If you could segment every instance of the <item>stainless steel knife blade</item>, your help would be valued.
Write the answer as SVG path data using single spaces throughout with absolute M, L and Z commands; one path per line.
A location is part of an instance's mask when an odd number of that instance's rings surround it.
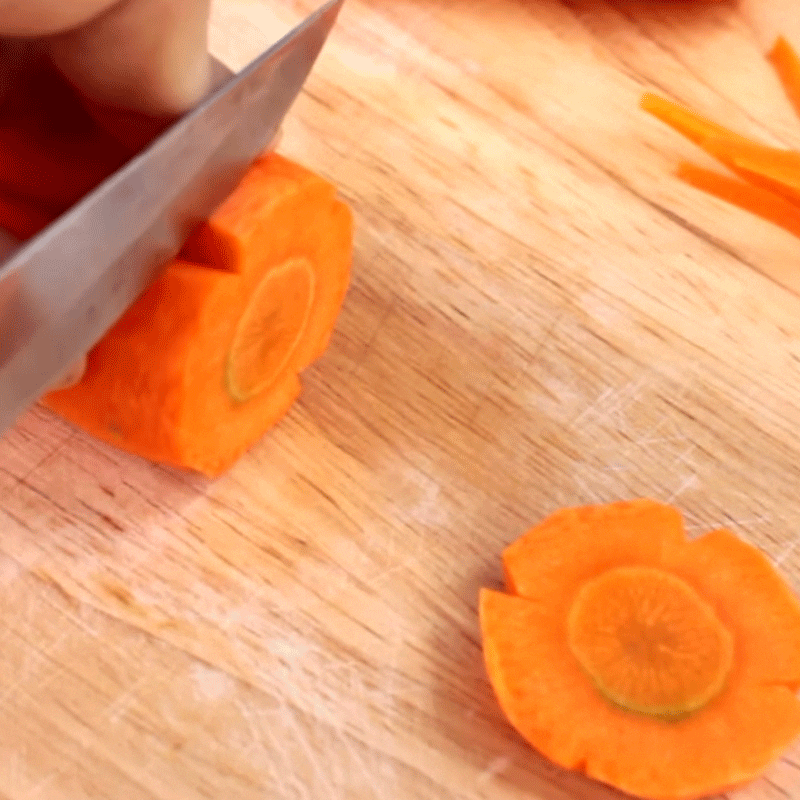
M 272 140 L 310 72 L 336 20 L 343 0 L 330 0 L 238 74 L 226 80 L 217 66 L 216 74 L 223 84 L 163 133 L 153 143 L 33 239 L 21 246 L 0 268 L 0 435 L 110 329 L 160 272 L 167 261 L 177 254 L 190 233 L 234 188 L 252 162 Z

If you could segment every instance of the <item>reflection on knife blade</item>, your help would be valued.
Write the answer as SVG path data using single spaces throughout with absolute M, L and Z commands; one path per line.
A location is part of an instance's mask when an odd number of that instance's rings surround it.
M 159 137 L 153 144 L 30 242 L 22 246 L 0 269 L 0 434 L 112 326 L 179 249 L 197 223 L 208 216 L 236 185 L 253 159 L 268 145 L 303 85 L 337 17 L 343 0 L 331 0 Z

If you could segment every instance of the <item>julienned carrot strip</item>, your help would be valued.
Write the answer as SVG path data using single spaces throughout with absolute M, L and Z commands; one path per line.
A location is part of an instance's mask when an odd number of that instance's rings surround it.
M 686 162 L 679 166 L 677 173 L 680 178 L 689 184 L 734 205 L 782 228 L 800 238 L 800 208 L 781 196 L 764 189 L 745 182 L 690 163 Z
M 800 156 L 792 155 L 787 157 L 780 155 L 785 152 L 762 146 L 750 139 L 712 122 L 686 108 L 651 93 L 646 93 L 641 100 L 641 107 L 675 129 L 707 152 L 744 180 L 752 182 L 764 189 L 788 195 L 791 191 L 779 188 L 786 182 L 786 176 L 776 167 L 785 166 L 793 159 L 800 161 Z
M 800 153 L 770 147 L 754 142 L 734 142 L 728 139 L 712 136 L 700 143 L 703 149 L 746 179 L 755 184 L 784 196 L 794 202 L 800 202 Z
M 643 95 L 640 102 L 641 108 L 661 120 L 698 145 L 710 137 L 717 137 L 739 142 L 746 142 L 750 140 L 697 114 L 689 109 L 649 92 Z
M 800 152 L 766 146 L 709 121 L 692 111 L 648 92 L 641 100 L 641 107 L 663 121 L 688 138 L 746 182 L 742 183 L 694 166 L 683 166 L 681 177 L 688 182 L 778 225 L 800 236 L 797 219 L 800 212 Z M 792 97 L 800 100 L 800 60 L 785 40 L 779 39 L 769 55 L 780 71 L 782 82 Z
M 768 53 L 768 57 L 776 71 L 783 85 L 785 92 L 796 111 L 800 116 L 800 57 L 784 37 L 778 37 L 773 47 Z

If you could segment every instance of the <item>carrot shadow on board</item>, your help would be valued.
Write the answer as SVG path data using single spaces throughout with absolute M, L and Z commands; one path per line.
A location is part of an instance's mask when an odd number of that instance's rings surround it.
M 470 621 L 459 630 L 453 630 L 454 619 L 441 620 L 432 632 L 427 652 L 438 653 L 440 659 L 447 658 L 449 669 L 443 668 L 431 671 L 437 676 L 431 691 L 434 717 L 438 720 L 442 739 L 452 744 L 458 758 L 472 762 L 478 775 L 477 781 L 487 797 L 506 786 L 521 791 L 520 796 L 531 796 L 541 800 L 622 800 L 628 795 L 575 772 L 562 768 L 547 759 L 521 737 L 506 719 L 495 696 L 484 665 L 478 614 L 478 592 L 483 587 L 500 591 L 504 590 L 499 559 L 482 567 L 452 592 L 470 603 Z

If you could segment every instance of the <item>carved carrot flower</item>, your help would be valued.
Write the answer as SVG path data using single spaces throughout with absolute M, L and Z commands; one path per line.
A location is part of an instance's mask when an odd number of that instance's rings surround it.
M 800 237 L 800 152 L 763 145 L 706 119 L 692 111 L 652 93 L 644 93 L 641 102 L 642 108 L 677 130 L 723 164 L 738 177 L 729 176 L 688 163 L 679 165 L 678 174 L 684 181 L 775 224 Z M 785 38 L 779 37 L 768 54 L 789 99 L 800 116 L 800 58 Z
M 638 796 L 662 800 L 704 796 L 753 779 L 800 734 L 800 703 L 794 693 L 800 685 L 800 604 L 760 552 L 725 530 L 715 530 L 690 543 L 677 510 L 647 499 L 557 511 L 504 550 L 503 561 L 508 593 L 483 588 L 479 602 L 486 669 L 504 714 L 525 739 L 552 761 Z

